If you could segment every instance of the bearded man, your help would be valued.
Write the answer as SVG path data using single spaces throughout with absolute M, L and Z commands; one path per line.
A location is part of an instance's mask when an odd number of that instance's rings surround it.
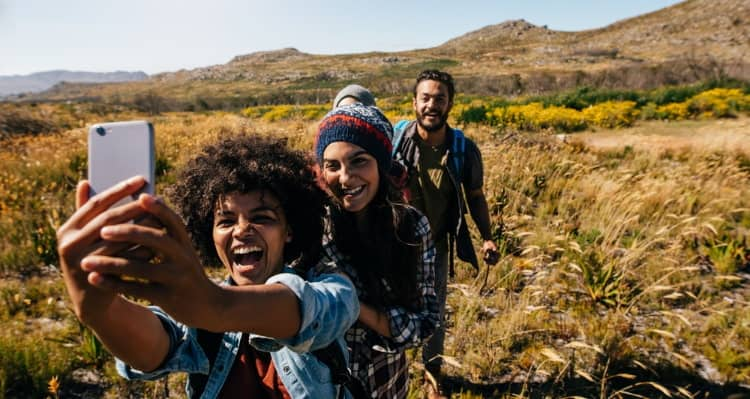
M 441 398 L 440 378 L 445 332 L 444 324 L 448 269 L 452 271 L 454 247 L 459 258 L 471 264 L 478 269 L 478 260 L 466 225 L 465 214 L 468 208 L 483 240 L 481 249 L 485 262 L 490 266 L 498 261 L 497 247 L 492 238 L 488 207 L 483 188 L 483 165 L 480 151 L 473 141 L 464 137 L 462 132 L 451 128 L 447 122 L 455 94 L 454 82 L 450 74 L 435 70 L 425 70 L 418 75 L 414 89 L 413 108 L 416 115 L 415 121 L 401 123 L 402 137 L 396 149 L 396 159 L 403 163 L 409 172 L 404 192 L 407 200 L 426 215 L 431 225 L 437 253 L 435 264 L 435 286 L 441 307 L 441 325 L 424 345 L 422 351 L 426 372 L 424 388 L 430 398 Z

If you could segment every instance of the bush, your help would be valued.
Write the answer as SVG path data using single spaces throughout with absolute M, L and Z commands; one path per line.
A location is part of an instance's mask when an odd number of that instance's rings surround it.
M 469 123 L 483 123 L 487 121 L 487 110 L 483 104 L 478 106 L 456 107 L 459 109 L 453 112 L 458 115 L 456 118 L 457 122 L 466 124 Z
M 33 112 L 27 109 L 5 107 L 0 109 L 0 139 L 5 139 L 13 136 L 28 135 L 37 135 L 43 133 L 58 131 L 50 116 L 39 111 Z
M 604 89 L 597 89 L 584 86 L 571 91 L 551 96 L 538 97 L 529 99 L 527 103 L 536 102 L 540 102 L 547 106 L 556 106 L 575 109 L 580 111 L 589 106 L 608 101 L 633 101 L 639 104 L 645 104 L 646 102 L 643 95 L 635 91 L 631 91 Z
M 584 119 L 589 123 L 595 125 L 608 128 L 627 127 L 632 126 L 639 115 L 639 111 L 636 108 L 636 103 L 632 101 L 626 101 L 618 102 L 606 101 L 606 102 L 591 106 L 582 111 Z
M 580 112 L 573 109 L 555 106 L 545 107 L 540 103 L 532 103 L 524 105 L 513 105 L 505 107 L 499 107 L 485 114 L 487 119 L 494 125 L 524 130 L 542 130 L 549 129 L 557 131 L 570 132 L 582 130 L 586 128 L 586 123 Z
M 689 99 L 687 103 L 687 107 L 691 114 L 700 117 L 728 117 L 735 116 L 738 112 L 750 110 L 750 95 L 745 94 L 739 89 L 730 89 L 716 88 L 698 94 Z

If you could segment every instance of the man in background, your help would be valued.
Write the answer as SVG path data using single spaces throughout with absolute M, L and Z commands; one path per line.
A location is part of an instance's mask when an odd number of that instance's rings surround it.
M 455 94 L 453 79 L 449 73 L 433 70 L 425 70 L 417 78 L 414 90 L 413 107 L 416 117 L 415 121 L 399 123 L 402 137 L 396 149 L 396 159 L 402 162 L 408 170 L 405 195 L 410 204 L 422 211 L 429 219 L 437 252 L 435 268 L 436 276 L 435 286 L 441 307 L 441 325 L 423 347 L 423 361 L 425 365 L 425 389 L 429 398 L 441 398 L 441 367 L 445 333 L 444 320 L 448 273 L 453 270 L 453 259 L 454 247 L 459 258 L 471 264 L 478 270 L 478 259 L 474 250 L 464 216 L 468 208 L 483 240 L 481 251 L 485 262 L 489 265 L 495 264 L 499 258 L 496 245 L 492 239 L 488 206 L 483 190 L 483 165 L 480 151 L 473 141 L 464 137 L 462 132 L 451 128 L 447 122 Z

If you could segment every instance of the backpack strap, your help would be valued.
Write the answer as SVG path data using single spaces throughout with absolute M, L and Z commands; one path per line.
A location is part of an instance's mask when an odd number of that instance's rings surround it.
M 395 158 L 396 153 L 398 152 L 398 148 L 400 144 L 405 133 L 406 128 L 410 122 L 409 120 L 401 120 L 393 126 L 394 133 L 392 143 L 393 147 L 392 150 L 392 154 Z
M 451 153 L 453 162 L 454 170 L 458 179 L 463 180 L 463 170 L 465 154 L 465 137 L 463 132 L 459 129 L 453 128 L 453 140 L 451 144 Z
M 341 345 L 334 341 L 326 347 L 312 351 L 312 354 L 329 368 L 333 384 L 340 385 L 348 390 L 354 399 L 367 398 L 368 396 L 360 382 L 351 372 L 346 361 Z M 343 390 L 339 390 L 339 398 L 344 398 Z
M 223 333 L 212 332 L 200 329 L 196 329 L 197 341 L 209 361 L 209 369 L 212 370 L 214 366 L 216 357 L 219 351 L 223 337 Z M 191 398 L 200 398 L 204 391 L 208 381 L 208 375 L 200 374 L 190 374 L 189 383 L 192 390 L 192 394 Z

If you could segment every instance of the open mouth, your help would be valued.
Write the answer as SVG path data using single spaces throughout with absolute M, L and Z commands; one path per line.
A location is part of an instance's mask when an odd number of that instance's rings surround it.
M 363 192 L 364 188 L 364 185 L 354 188 L 346 189 L 342 189 L 342 194 L 345 196 L 356 196 Z
M 232 253 L 233 263 L 238 266 L 243 267 L 252 267 L 257 266 L 260 262 L 263 256 L 264 251 L 261 247 L 257 246 L 241 246 L 236 248 L 232 249 Z

